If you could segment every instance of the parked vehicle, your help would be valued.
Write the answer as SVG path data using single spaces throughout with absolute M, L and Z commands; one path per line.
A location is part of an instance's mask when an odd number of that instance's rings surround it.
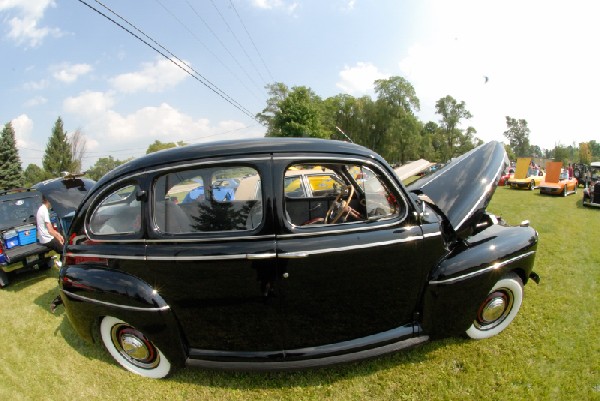
M 104 176 L 84 199 L 72 222 L 64 264 L 57 280 L 67 316 L 78 334 L 90 342 L 97 336 L 115 360 L 131 372 L 154 379 L 166 376 L 174 367 L 189 366 L 230 369 L 286 370 L 333 364 L 366 358 L 415 346 L 435 337 L 464 334 L 476 339 L 495 336 L 514 320 L 522 301 L 524 283 L 540 278 L 532 271 L 538 240 L 537 232 L 525 222 L 513 227 L 485 211 L 506 160 L 503 144 L 494 142 L 482 145 L 407 188 L 382 158 L 367 148 L 345 142 L 300 138 L 268 138 L 187 146 L 150 154 L 126 163 Z M 200 175 L 206 183 L 223 176 L 240 179 L 234 200 L 213 200 L 209 194 L 195 203 L 174 203 L 184 184 Z M 291 178 L 300 174 L 303 196 L 292 196 Z M 315 166 L 328 177 L 315 178 L 311 187 L 309 177 Z
M 64 236 L 68 229 L 75 210 L 82 198 L 93 185 L 94 181 L 67 174 L 63 177 L 46 181 L 35 185 L 29 189 L 16 189 L 0 193 L 0 288 L 4 287 L 9 284 L 12 275 L 33 270 L 45 270 L 53 265 L 52 259 L 53 253 L 45 246 L 38 243 L 37 237 L 36 216 L 37 210 L 42 202 L 42 193 L 51 201 L 52 207 L 50 214 L 51 221 L 57 230 Z
M 512 178 L 515 172 L 515 168 L 511 166 L 507 166 L 504 171 L 499 180 L 498 183 L 499 186 L 503 186 L 508 184 L 508 180 Z
M 600 207 L 600 162 L 594 162 L 590 164 L 589 175 L 590 182 L 584 190 L 583 197 L 583 205 L 593 207 Z
M 530 158 L 518 158 L 517 161 L 514 175 L 506 181 L 512 189 L 528 189 L 533 190 L 540 186 L 541 182 L 543 182 L 545 178 L 545 172 L 540 168 L 538 166 L 532 165 Z
M 590 166 L 586 164 L 582 163 L 573 163 L 573 178 L 577 179 L 578 185 L 585 187 L 589 186 L 590 176 Z
M 573 177 L 569 177 L 569 172 L 562 169 L 563 162 L 548 162 L 546 165 L 546 179 L 540 186 L 540 194 L 557 195 L 561 195 L 565 197 L 569 194 L 577 194 L 577 180 Z

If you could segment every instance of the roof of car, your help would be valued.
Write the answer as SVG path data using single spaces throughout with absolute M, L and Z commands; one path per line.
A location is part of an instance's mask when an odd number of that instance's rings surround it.
M 216 158 L 226 156 L 247 156 L 274 153 L 272 152 L 297 154 L 302 153 L 336 153 L 342 155 L 357 155 L 369 157 L 375 157 L 382 160 L 376 153 L 359 145 L 341 141 L 312 138 L 278 138 L 264 138 L 222 141 L 207 143 L 194 144 L 169 149 L 149 154 L 133 160 L 118 167 L 107 174 L 99 181 L 99 185 L 114 178 L 131 172 L 169 163 L 175 163 L 206 158 Z

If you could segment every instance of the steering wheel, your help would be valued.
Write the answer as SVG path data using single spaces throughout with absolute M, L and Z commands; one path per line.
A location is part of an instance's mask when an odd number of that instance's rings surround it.
M 348 205 L 354 193 L 354 187 L 351 185 L 347 185 L 342 187 L 340 193 L 336 197 L 334 201 L 331 205 L 326 214 L 324 220 L 324 224 L 331 224 L 336 223 L 345 213 L 344 220 L 349 215 L 352 210 L 352 208 Z M 347 194 L 346 200 L 343 199 L 346 192 Z

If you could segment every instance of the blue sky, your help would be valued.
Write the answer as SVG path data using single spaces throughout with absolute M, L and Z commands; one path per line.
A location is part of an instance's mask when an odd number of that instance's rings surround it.
M 527 119 L 531 130 L 530 141 L 546 149 L 600 138 L 597 121 L 597 95 L 600 91 L 598 44 L 600 3 L 593 0 L 554 1 L 406 0 L 108 0 L 0 0 L 0 47 L 3 55 L 0 65 L 0 123 L 12 121 L 24 169 L 30 163 L 40 164 L 54 122 L 60 115 L 69 134 L 80 129 L 88 143 L 83 167 L 89 167 L 99 158 L 111 155 L 121 160 L 142 155 L 152 141 L 198 143 L 215 140 L 262 136 L 266 130 L 251 117 L 265 108 L 267 96 L 264 85 L 273 82 L 308 86 L 324 99 L 344 92 L 354 96 L 373 95 L 373 80 L 395 76 L 405 77 L 414 87 L 422 105 L 418 116 L 424 121 L 438 121 L 434 102 L 448 94 L 465 103 L 473 118 L 465 123 L 476 128 L 482 140 L 504 140 L 505 116 Z M 92 6 L 142 36 L 112 11 L 161 45 L 170 61 L 84 4 Z M 203 77 L 196 80 L 174 64 L 182 60 Z

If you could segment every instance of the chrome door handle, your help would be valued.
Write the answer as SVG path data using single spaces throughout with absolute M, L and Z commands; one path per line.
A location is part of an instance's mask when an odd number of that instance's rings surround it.
M 277 255 L 274 253 L 263 253 L 261 254 L 248 254 L 246 255 L 246 259 L 251 260 L 261 260 L 275 258 Z
M 309 256 L 309 254 L 305 252 L 292 252 L 288 253 L 280 254 L 279 257 L 284 258 L 291 259 L 295 259 L 304 258 Z

